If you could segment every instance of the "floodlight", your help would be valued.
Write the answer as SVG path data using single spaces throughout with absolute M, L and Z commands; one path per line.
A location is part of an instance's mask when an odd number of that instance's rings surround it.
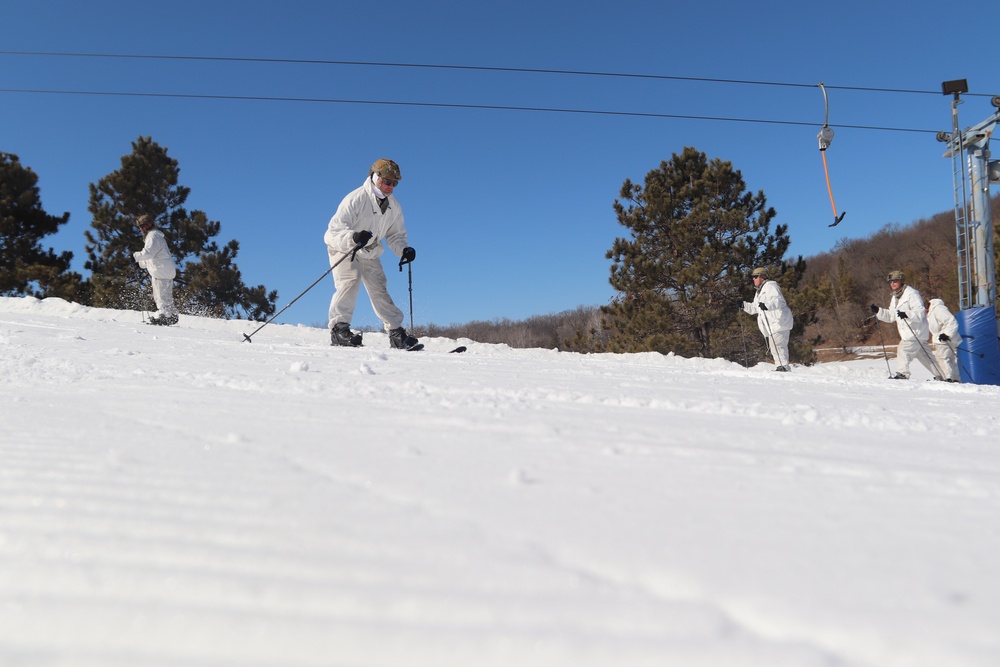
M 957 98 L 960 94 L 968 92 L 968 84 L 966 79 L 946 81 L 942 83 L 942 94 L 947 95 L 954 94 Z

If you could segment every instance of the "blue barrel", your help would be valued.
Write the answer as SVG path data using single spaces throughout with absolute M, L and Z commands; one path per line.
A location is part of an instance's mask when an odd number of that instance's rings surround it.
M 1000 385 L 1000 341 L 998 331 L 996 313 L 994 307 L 978 307 L 959 311 L 956 315 L 959 331 L 964 341 L 957 349 L 961 381 L 984 385 Z

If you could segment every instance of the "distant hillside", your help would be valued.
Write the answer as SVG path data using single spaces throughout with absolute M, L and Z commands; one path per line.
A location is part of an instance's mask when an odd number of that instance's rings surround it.
M 568 342 L 578 337 L 578 332 L 601 331 L 601 314 L 598 306 L 580 306 L 574 310 L 569 310 L 554 314 L 533 316 L 524 320 L 517 321 L 506 318 L 500 318 L 490 321 L 475 321 L 463 324 L 454 324 L 446 326 L 431 325 L 414 329 L 418 335 L 453 338 L 468 338 L 479 342 L 506 344 L 514 348 L 568 349 Z

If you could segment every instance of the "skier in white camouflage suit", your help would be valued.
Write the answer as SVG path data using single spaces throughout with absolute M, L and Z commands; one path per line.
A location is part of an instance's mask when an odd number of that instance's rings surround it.
M 775 371 L 787 372 L 791 370 L 788 349 L 790 333 L 793 326 L 793 316 L 784 298 L 780 287 L 777 282 L 768 279 L 768 270 L 764 267 L 758 267 L 752 270 L 752 278 L 756 291 L 752 302 L 737 301 L 738 307 L 746 313 L 757 316 L 758 328 L 766 340 L 775 363 Z
M 962 342 L 962 338 L 959 334 L 957 320 L 947 307 L 942 299 L 935 298 L 930 300 L 927 311 L 927 319 L 931 337 L 932 346 L 940 371 L 945 374 L 944 380 L 951 382 L 960 382 L 956 351 Z
M 383 252 L 383 241 L 405 262 L 414 261 L 416 252 L 408 243 L 403 213 L 394 191 L 401 178 L 399 166 L 394 161 L 382 158 L 373 164 L 364 183 L 345 197 L 330 221 L 324 237 L 331 266 L 361 247 L 353 257 L 340 262 L 333 270 L 335 291 L 330 303 L 328 325 L 331 330 L 331 345 L 358 346 L 362 344 L 361 334 L 351 332 L 350 327 L 359 287 L 364 285 L 376 315 L 382 320 L 393 348 L 405 349 L 417 345 L 417 339 L 409 335 L 402 326 L 404 315 L 388 294 L 386 277 L 380 258 Z
M 909 365 L 913 360 L 917 360 L 930 371 L 932 376 L 938 379 L 940 374 L 931 360 L 929 351 L 926 346 L 929 335 L 926 313 L 921 295 L 915 288 L 906 284 L 904 272 L 897 270 L 889 272 L 887 279 L 893 294 L 889 308 L 879 308 L 875 303 L 870 306 L 873 313 L 879 320 L 886 322 L 895 322 L 900 336 L 900 342 L 897 348 L 897 372 L 891 379 L 910 379 Z
M 136 225 L 144 236 L 144 249 L 133 253 L 135 261 L 150 273 L 153 295 L 158 311 L 150 318 L 149 323 L 155 325 L 172 325 L 178 323 L 178 312 L 173 300 L 173 280 L 176 275 L 176 266 L 167 245 L 163 232 L 154 228 L 151 218 L 147 215 L 141 215 L 136 221 Z

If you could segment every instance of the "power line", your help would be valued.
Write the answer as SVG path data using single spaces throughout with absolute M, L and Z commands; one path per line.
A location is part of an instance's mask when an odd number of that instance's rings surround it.
M 585 76 L 642 79 L 789 87 L 806 88 L 815 88 L 818 84 L 733 79 L 650 74 L 573 70 L 467 65 L 336 60 L 248 57 L 147 54 L 85 53 L 69 52 L 12 51 L 0 50 L 0 55 L 45 56 L 52 57 L 122 59 L 171 60 L 217 62 L 328 65 L 478 71 Z M 826 85 L 826 89 L 890 93 L 942 95 L 940 91 L 870 87 Z M 968 96 L 993 97 L 989 93 L 964 93 Z
M 0 93 L 69 95 L 80 96 L 102 96 L 247 101 L 283 102 L 358 105 L 369 105 L 512 111 L 558 113 L 642 118 L 698 120 L 815 127 L 819 124 L 812 122 L 746 118 L 604 110 L 520 106 L 373 100 L 318 98 L 205 94 L 131 92 L 123 91 L 106 91 L 0 88 Z M 864 125 L 830 124 L 835 128 L 936 134 L 938 130 Z

